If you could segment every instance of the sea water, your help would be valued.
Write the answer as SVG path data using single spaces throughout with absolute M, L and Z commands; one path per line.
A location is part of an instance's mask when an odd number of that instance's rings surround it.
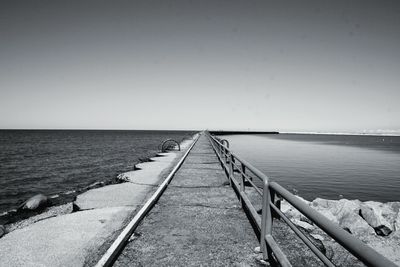
M 363 201 L 373 200 L 383 202 L 400 201 L 400 136 L 335 135 L 301 134 L 256 135 L 229 135 L 220 137 L 229 140 L 232 151 L 252 164 L 273 180 L 276 181 L 287 189 L 309 200 L 313 200 L 318 197 L 332 199 L 346 198 L 351 199 L 359 199 Z

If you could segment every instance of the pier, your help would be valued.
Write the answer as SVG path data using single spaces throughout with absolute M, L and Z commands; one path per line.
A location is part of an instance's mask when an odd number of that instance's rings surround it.
M 396 265 L 337 225 L 329 220 L 275 182 L 270 181 L 268 177 L 250 164 L 233 153 L 229 148 L 229 142 L 211 135 L 207 132 L 203 132 L 187 151 L 178 164 L 158 190 L 121 234 L 96 266 L 201 266 L 205 265 L 220 266 L 258 266 L 262 265 L 275 266 L 337 266 L 305 231 L 294 224 L 280 209 L 281 202 L 285 201 L 300 212 L 312 224 L 317 226 L 346 250 L 353 266 L 396 266 Z
M 234 192 L 230 186 L 226 176 L 207 136 L 203 134 L 199 138 L 157 203 L 137 229 L 124 249 L 115 262 L 113 266 L 198 266 L 210 264 L 216 266 L 239 264 L 246 266 L 254 264 L 254 258 L 258 254 L 253 252 L 255 247 L 259 246 L 256 236 Z
M 126 182 L 93 189 L 78 195 L 76 200 L 68 205 L 70 210 L 59 216 L 41 215 L 30 225 L 12 232 L 0 239 L 0 266 L 218 266 L 389 266 L 396 265 L 347 231 L 320 213 L 305 200 L 294 195 L 229 149 L 229 142 L 221 136 L 215 136 L 205 131 L 179 144 L 180 151 L 166 151 L 166 143 L 160 147 L 167 153 L 160 153 L 149 162 L 138 164 L 137 168 L 118 177 Z M 334 246 L 326 247 L 320 238 L 326 242 Z M 307 226 L 316 231 L 313 237 Z M 295 211 L 297 220 L 289 216 Z M 389 255 L 398 255 L 394 249 Z M 358 213 L 355 218 L 361 218 Z

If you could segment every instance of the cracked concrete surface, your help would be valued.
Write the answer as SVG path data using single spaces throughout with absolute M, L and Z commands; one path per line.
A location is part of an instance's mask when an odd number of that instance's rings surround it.
M 127 246 L 115 264 L 115 266 L 241 266 L 258 266 L 258 259 L 259 255 L 253 252 L 254 248 L 258 246 L 258 241 L 246 216 L 242 209 L 233 189 L 226 185 L 227 179 L 209 142 L 205 136 L 201 136 L 182 166 L 173 179 L 170 185 L 164 193 L 157 204 L 136 231 L 135 236 Z

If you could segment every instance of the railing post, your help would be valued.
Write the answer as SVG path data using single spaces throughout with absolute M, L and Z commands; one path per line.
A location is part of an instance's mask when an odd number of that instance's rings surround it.
M 228 157 L 227 156 L 229 167 L 229 178 L 230 186 L 232 186 L 233 169 L 233 155 L 230 153 Z
M 241 192 L 245 192 L 245 174 L 246 168 L 244 164 L 242 162 L 241 165 L 242 172 L 241 177 L 241 189 L 240 187 Z
M 276 203 L 280 200 L 279 199 L 277 195 L 274 190 L 270 187 L 269 189 L 270 193 L 270 203 L 274 204 L 274 205 L 280 209 L 280 203 L 278 204 Z M 279 216 L 272 208 L 271 211 L 272 219 L 275 218 L 279 218 Z
M 271 199 L 270 196 L 269 183 L 268 179 L 265 179 L 264 182 L 263 194 L 262 205 L 262 215 L 261 228 L 260 247 L 263 254 L 263 258 L 266 260 L 270 258 L 270 256 L 269 258 L 271 252 L 266 243 L 265 236 L 268 235 L 272 235 L 272 220 L 270 203 Z

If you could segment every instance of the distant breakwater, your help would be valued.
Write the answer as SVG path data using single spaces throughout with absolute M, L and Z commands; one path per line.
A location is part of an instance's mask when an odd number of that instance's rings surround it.
M 230 135 L 247 134 L 279 134 L 279 132 L 277 131 L 226 131 L 220 130 L 222 131 L 209 131 L 210 134 L 215 135 Z

